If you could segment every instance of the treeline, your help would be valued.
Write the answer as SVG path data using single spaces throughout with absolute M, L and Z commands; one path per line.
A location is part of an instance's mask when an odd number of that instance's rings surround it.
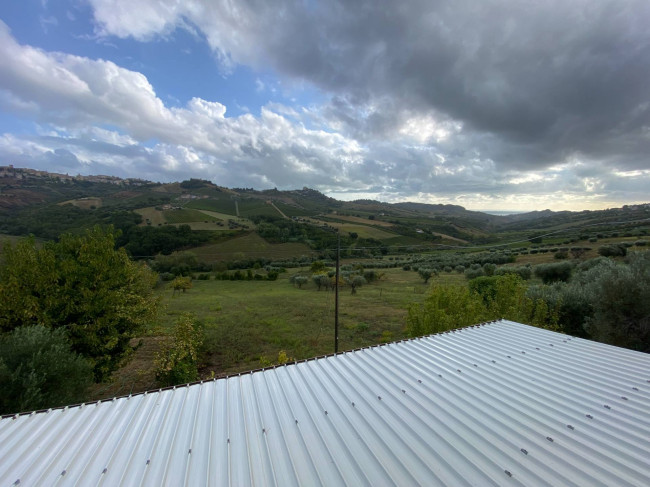
M 424 303 L 410 306 L 407 321 L 407 332 L 412 336 L 434 333 L 499 318 L 504 318 L 557 330 L 573 335 L 645 352 L 650 352 L 650 252 L 632 252 L 623 260 L 601 257 L 576 264 L 569 261 L 537 265 L 532 270 L 544 283 L 528 286 L 519 273 L 509 273 L 506 266 L 495 270 L 493 274 L 475 277 L 466 285 L 433 286 Z
M 258 216 L 250 217 L 257 227 L 257 233 L 270 243 L 278 243 L 297 242 L 306 244 L 316 250 L 326 250 L 328 256 L 333 257 L 338 243 L 338 236 L 335 227 L 324 227 L 272 216 Z M 370 238 L 361 238 L 355 232 L 347 233 L 341 232 L 340 241 L 341 247 L 348 253 L 353 249 L 359 247 L 364 254 L 371 255 L 384 255 L 388 253 L 388 247 L 378 240 Z
M 84 209 L 69 204 L 60 206 L 54 205 L 43 207 L 35 210 L 31 209 L 10 213 L 0 213 L 0 233 L 15 235 L 31 235 L 48 240 L 56 240 L 62 233 L 71 233 L 80 234 L 86 229 L 91 228 L 96 225 L 112 226 L 122 231 L 137 225 L 142 222 L 142 217 L 131 211 L 112 208 L 99 208 L 90 210 Z
M 122 231 L 121 235 L 117 237 L 117 244 L 124 247 L 130 254 L 136 258 L 146 258 L 161 253 L 166 255 L 178 250 L 190 247 L 195 247 L 214 239 L 214 232 L 206 231 L 193 231 L 189 225 L 180 225 L 177 227 L 172 225 L 160 226 L 162 227 L 138 226 L 130 226 Z

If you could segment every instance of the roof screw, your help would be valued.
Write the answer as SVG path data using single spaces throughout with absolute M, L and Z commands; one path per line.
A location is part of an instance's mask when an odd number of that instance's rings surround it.
M 508 355 L 507 358 L 511 358 L 512 357 Z
M 146 465 L 148 465 L 152 462 L 150 461 L 152 460 L 148 459 L 147 458 Z M 107 469 L 104 469 L 105 472 Z
M 525 354 L 525 351 L 521 351 L 522 354 Z
M 355 403 L 353 402 L 351 403 L 352 407 L 355 407 Z
M 19 485 L 20 483 L 20 479 L 17 479 L 14 483 L 13 485 Z
M 528 455 L 528 451 L 526 449 L 522 448 L 521 447 L 521 452 L 522 452 L 526 455 Z
M 262 430 L 263 434 L 266 434 L 266 431 L 264 427 Z
M 192 449 L 191 448 L 188 450 L 188 454 L 191 454 L 192 453 Z
M 230 444 L 230 438 L 227 439 L 227 444 Z
M 538 347 L 536 347 L 536 350 L 540 350 L 540 348 Z
M 633 390 L 638 391 L 640 390 L 636 387 L 632 387 Z
M 61 472 L 61 476 L 64 476 L 66 474 L 66 470 L 64 470 Z
M 442 378 L 442 375 L 440 374 L 437 375 L 439 376 L 437 377 Z
M 298 424 L 298 420 L 296 418 L 295 420 L 295 424 Z
M 575 428 L 571 425 L 567 425 L 567 429 L 568 427 L 569 429 L 574 430 Z
M 324 411 L 325 415 L 328 415 L 328 412 L 326 410 Z
M 496 363 L 496 361 L 494 360 L 492 360 L 492 363 Z
M 102 472 L 102 474 L 105 474 L 107 472 L 107 468 L 105 467 Z M 148 465 L 149 461 L 149 459 L 147 462 Z
M 406 393 L 407 392 L 403 389 L 402 388 L 402 393 Z
M 620 397 L 624 400 L 628 400 L 628 398 L 624 396 L 622 396 Z
M 457 372 L 461 373 L 461 370 L 459 369 L 457 369 Z
M 382 399 L 381 396 L 377 396 L 379 401 L 380 400 Z
M 478 365 L 477 364 L 473 364 L 474 367 L 478 367 Z
M 551 442 L 554 442 L 553 438 L 547 436 L 546 439 Z
M 590 419 L 593 419 L 593 416 L 589 414 L 586 414 L 586 417 Z
M 608 405 L 604 405 L 604 409 L 605 408 L 609 410 L 612 408 Z
M 506 475 L 509 475 L 507 476 L 512 477 L 512 473 L 510 471 L 506 470 L 505 471 Z
M 422 380 L 418 379 L 418 383 L 422 383 Z

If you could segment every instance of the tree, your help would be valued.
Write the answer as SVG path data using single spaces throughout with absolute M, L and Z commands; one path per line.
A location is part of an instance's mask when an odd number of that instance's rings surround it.
M 357 290 L 357 288 L 361 287 L 368 282 L 366 280 L 363 276 L 357 275 L 353 275 L 355 276 L 350 276 L 346 281 L 349 286 L 350 286 L 351 290 L 351 294 L 356 294 Z
M 0 409 L 0 414 L 12 413 L 59 406 L 84 401 L 86 397 L 86 392 L 93 379 L 92 366 L 86 359 L 71 351 L 71 345 L 65 335 L 65 331 L 61 328 L 52 330 L 40 325 L 17 328 L 0 339 Z
M 526 296 L 526 285 L 520 277 L 514 274 L 507 274 L 502 276 L 482 277 L 470 287 L 453 285 L 443 286 L 434 286 L 422 304 L 414 304 L 409 307 L 407 318 L 407 333 L 411 336 L 442 332 L 450 329 L 463 327 L 493 319 L 504 318 L 550 329 L 557 330 L 557 312 L 544 301 L 532 299 Z
M 418 271 L 419 276 L 423 279 L 425 284 L 427 284 L 429 280 L 432 276 L 434 272 L 430 269 L 426 268 L 419 268 Z
M 650 252 L 630 253 L 628 264 L 618 263 L 604 258 L 597 266 L 590 268 L 581 278 L 593 308 L 593 314 L 586 319 L 585 327 L 594 339 L 607 343 L 650 353 Z
M 111 228 L 104 230 L 96 226 L 81 236 L 63 234 L 58 242 L 48 242 L 38 249 L 33 239 L 26 239 L 13 246 L 6 246 L 0 264 L 0 331 L 8 332 L 22 326 L 41 324 L 51 329 L 63 328 L 72 345 L 72 350 L 91 360 L 96 381 L 105 380 L 133 350 L 130 341 L 139 335 L 155 316 L 158 302 L 151 293 L 158 277 L 145 264 L 132 262 L 124 249 L 115 249 L 115 236 Z
M 175 324 L 173 335 L 167 338 L 154 360 L 154 364 L 156 368 L 156 377 L 161 385 L 168 386 L 183 383 L 193 382 L 199 378 L 198 366 L 200 351 L 205 339 L 203 326 L 190 314 L 183 314 Z
M 182 291 L 184 294 L 187 290 L 192 288 L 192 282 L 190 277 L 178 276 L 170 283 L 174 293 L 177 291 Z
M 534 272 L 536 276 L 540 277 L 545 284 L 561 281 L 567 282 L 571 277 L 573 265 L 569 262 L 556 263 L 540 264 L 535 267 Z

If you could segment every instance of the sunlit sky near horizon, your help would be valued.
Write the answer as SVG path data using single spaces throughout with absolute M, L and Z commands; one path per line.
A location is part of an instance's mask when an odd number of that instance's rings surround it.
M 223 186 L 289 189 L 311 187 L 338 199 L 370 198 L 388 202 L 407 201 L 456 204 L 479 210 L 574 210 L 606 208 L 650 201 L 650 4 L 645 0 L 588 0 L 526 2 L 512 0 L 366 1 L 315 1 L 88 0 L 6 0 L 0 3 L 0 164 L 74 174 L 105 174 L 164 182 L 203 177 Z

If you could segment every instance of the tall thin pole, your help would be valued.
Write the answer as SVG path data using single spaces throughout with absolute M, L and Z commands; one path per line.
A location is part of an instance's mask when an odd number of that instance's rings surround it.
M 340 257 L 340 232 L 337 232 L 337 252 L 336 256 L 335 297 L 335 321 L 334 344 L 334 350 L 336 354 L 338 351 L 338 329 L 339 307 L 339 279 Z

